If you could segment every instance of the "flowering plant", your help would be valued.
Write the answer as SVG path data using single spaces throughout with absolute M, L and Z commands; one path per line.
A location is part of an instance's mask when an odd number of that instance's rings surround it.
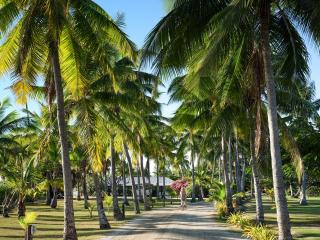
M 179 193 L 182 187 L 186 187 L 188 186 L 188 182 L 185 180 L 177 180 L 173 182 L 170 185 L 171 188 L 178 193 Z

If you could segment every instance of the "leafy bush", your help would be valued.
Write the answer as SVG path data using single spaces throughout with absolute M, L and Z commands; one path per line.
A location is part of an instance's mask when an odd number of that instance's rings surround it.
M 211 189 L 209 189 L 209 201 L 213 201 L 222 202 L 225 200 L 226 194 L 225 188 L 224 184 L 221 183 L 217 181 L 212 181 L 211 185 Z
M 95 209 L 95 205 L 93 203 L 89 202 L 87 204 L 87 208 L 89 212 L 90 218 L 92 218 L 94 209 Z
M 113 204 L 113 200 L 112 196 L 110 196 L 106 194 L 105 194 L 104 198 L 104 202 L 106 209 L 107 207 L 107 211 L 109 214 L 109 211 Z
M 26 230 L 27 229 L 29 225 L 33 224 L 36 220 L 38 216 L 37 213 L 33 212 L 27 212 L 24 217 L 21 217 L 18 219 L 19 223 L 24 230 Z
M 276 201 L 275 200 L 275 198 L 274 189 L 272 188 L 268 189 L 266 189 L 266 193 L 269 197 L 272 202 Z
M 320 187 L 318 186 L 309 186 L 307 190 L 309 196 L 320 196 Z
M 0 204 L 2 203 L 6 195 L 7 194 L 11 193 L 13 190 L 13 188 L 12 184 L 9 183 L 11 182 L 3 181 L 1 182 L 0 183 Z
M 215 204 L 215 208 L 217 213 L 219 217 L 219 218 L 226 217 L 228 213 L 228 210 L 226 205 L 225 202 L 217 201 Z
M 241 228 L 243 229 L 251 225 L 251 221 L 250 220 L 244 213 L 237 212 L 232 214 L 228 217 L 228 218 L 227 222 L 231 224 Z
M 244 236 L 250 238 L 248 239 L 257 240 L 276 240 L 277 238 L 277 237 L 274 231 L 266 226 L 260 225 L 254 226 L 250 226 L 250 225 L 244 228 Z

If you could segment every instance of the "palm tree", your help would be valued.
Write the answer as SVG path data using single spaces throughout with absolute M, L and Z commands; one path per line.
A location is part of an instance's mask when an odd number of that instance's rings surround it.
M 104 10 L 90 0 L 80 1 L 48 1 L 26 1 L 22 2 L 6 1 L 1 1 L 1 15 L 2 21 L 1 30 L 10 32 L 5 37 L 0 51 L 1 57 L 1 75 L 8 71 L 13 71 L 17 77 L 14 87 L 15 91 L 26 101 L 26 97 L 41 71 L 54 82 L 55 93 L 57 104 L 57 112 L 63 167 L 64 189 L 64 208 L 65 218 L 64 239 L 77 239 L 74 221 L 71 170 L 69 156 L 67 128 L 65 118 L 63 85 L 62 78 L 67 84 L 67 88 L 76 96 L 84 80 L 79 63 L 81 47 L 89 49 L 94 53 L 100 45 L 107 38 L 123 52 L 127 52 L 130 56 L 134 56 L 133 45 Z
M 318 43 L 319 37 L 319 27 L 315 23 L 319 20 L 315 12 L 318 6 L 314 0 L 307 6 L 299 1 L 274 1 L 271 9 L 271 1 L 267 0 L 245 2 L 241 1 L 175 1 L 171 10 L 166 17 L 161 20 L 147 38 L 145 56 L 156 56 L 152 66 L 162 74 L 181 72 L 186 66 L 190 66 L 190 56 L 194 58 L 192 63 L 198 64 L 198 70 L 203 73 L 209 71 L 214 72 L 214 67 L 229 54 L 228 50 L 240 36 L 248 37 L 248 33 L 254 31 L 254 36 L 261 41 L 261 47 L 264 70 L 264 76 L 268 98 L 268 112 L 270 139 L 270 149 L 272 161 L 273 180 L 276 191 L 276 196 L 277 215 L 280 239 L 291 239 L 289 216 L 285 196 L 280 154 L 279 137 L 277 122 L 277 108 L 274 77 L 272 67 L 271 52 L 279 51 L 285 54 L 291 52 L 293 57 L 286 59 L 286 63 L 282 69 L 292 70 L 287 79 L 295 79 L 299 74 L 304 75 L 306 71 L 300 72 L 295 68 L 304 61 L 301 56 L 305 55 L 298 46 L 303 41 L 292 24 L 296 20 Z M 275 41 L 275 37 L 287 43 L 285 48 L 271 49 L 270 40 Z M 280 34 L 270 34 L 271 30 Z M 244 27 L 248 27 L 249 31 L 244 31 Z M 245 44 L 246 39 L 239 41 Z M 280 45 L 271 45 L 273 48 Z

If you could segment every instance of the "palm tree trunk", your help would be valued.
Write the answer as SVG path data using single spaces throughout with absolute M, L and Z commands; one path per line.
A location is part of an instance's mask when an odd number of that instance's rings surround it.
M 235 160 L 235 170 L 236 182 L 237 192 L 241 192 L 241 176 L 240 161 L 239 157 L 238 142 L 237 136 L 236 135 L 235 148 L 236 157 Z
M 149 202 L 152 203 L 152 192 L 153 188 L 152 190 L 151 180 L 150 165 L 150 159 L 151 158 L 147 157 L 147 161 L 146 165 L 147 171 L 148 175 L 147 173 L 148 184 L 149 198 Z
M 80 179 L 78 179 L 77 184 L 77 200 L 80 201 L 81 199 L 80 185 Z
M 46 177 L 47 181 L 49 184 L 49 186 L 46 192 L 46 205 L 49 206 L 50 206 L 51 201 L 53 194 L 52 185 L 50 183 L 51 177 L 49 171 L 46 172 Z
M 262 192 L 261 188 L 260 179 L 257 160 L 254 145 L 254 137 L 253 130 L 251 130 L 250 133 L 250 146 L 251 160 L 253 183 L 255 195 L 256 207 L 256 219 L 257 223 L 262 224 L 264 221 L 264 212 L 262 198 Z
M 123 204 L 124 204 L 128 206 L 129 204 L 127 197 L 126 176 L 126 163 L 124 159 L 123 158 L 122 164 L 123 172 L 122 170 L 123 188 Z
M 165 160 L 164 158 L 163 171 L 162 175 L 163 185 L 162 189 L 163 203 L 164 208 L 165 206 L 166 199 L 165 188 L 165 173 L 166 175 L 165 171 L 166 163 L 165 165 Z
M 84 208 L 87 209 L 88 209 L 88 201 L 89 199 L 87 189 L 87 176 L 86 167 L 87 163 L 86 159 L 83 159 L 81 163 L 82 173 L 82 189 L 84 201 Z
M 124 142 L 123 144 L 123 148 L 126 155 L 127 160 L 128 164 L 129 172 L 131 180 L 132 186 L 132 190 L 134 205 L 135 212 L 136 214 L 140 214 L 139 200 L 138 200 L 136 188 L 135 182 L 133 169 L 132 164 L 131 157 L 130 157 L 127 145 Z
M 145 174 L 143 160 L 143 155 L 140 149 L 139 157 L 140 169 L 142 180 L 142 189 L 144 205 L 144 210 L 147 211 L 151 210 L 148 197 L 147 198 L 146 189 Z M 139 135 L 138 140 L 139 143 L 141 148 L 141 139 Z
M 303 172 L 303 176 L 302 174 L 301 184 L 300 199 L 300 205 L 306 205 L 308 204 L 306 194 L 307 179 L 307 175 L 304 169 Z
M 143 203 L 143 198 L 141 189 L 140 172 L 139 167 L 140 169 L 139 165 L 139 161 L 138 161 L 136 169 L 137 173 L 137 186 L 138 184 L 137 188 L 138 194 L 138 198 L 139 202 Z
M 223 132 L 222 135 L 221 143 L 222 157 L 222 163 L 224 171 L 224 180 L 226 195 L 226 204 L 228 213 L 232 213 L 234 211 L 232 201 L 232 195 L 230 185 L 228 170 L 228 164 L 226 154 L 227 156 L 226 150 L 225 137 Z
M 242 162 L 241 177 L 241 192 L 245 192 L 245 183 L 246 171 L 245 173 L 246 169 L 246 160 L 242 152 L 242 160 L 241 158 Z
M 52 208 L 56 208 L 57 206 L 57 190 L 54 186 L 53 191 L 53 196 L 51 200 L 50 207 Z
M 102 194 L 101 184 L 99 180 L 99 177 L 97 173 L 93 173 L 94 184 L 95 186 L 96 198 L 97 210 L 98 214 L 99 222 L 100 229 L 110 229 L 111 227 L 106 217 L 105 212 L 103 205 Z
M 64 96 L 62 84 L 61 70 L 60 66 L 58 42 L 53 39 L 50 43 L 50 53 L 53 70 L 55 86 L 56 97 L 57 105 L 57 114 L 59 134 L 61 147 L 62 167 L 63 171 L 64 193 L 64 239 L 69 240 L 77 240 L 77 234 L 75 226 L 74 216 L 73 201 L 73 197 L 72 176 L 69 155 L 67 128 L 65 119 L 64 100 Z
M 196 201 L 195 194 L 195 174 L 194 159 L 194 153 L 192 149 L 191 149 L 190 153 L 191 157 L 192 175 L 192 197 L 191 202 L 195 202 Z
M 219 159 L 219 180 L 220 182 L 224 182 L 223 176 L 223 172 L 222 165 L 223 157 L 222 155 Z
M 271 5 L 271 0 L 263 0 L 261 3 L 260 13 L 261 35 L 262 52 L 264 67 L 264 72 L 266 84 L 268 104 L 268 123 L 270 139 L 270 148 L 272 164 L 273 185 L 274 185 L 276 207 L 277 211 L 277 216 L 279 240 L 292 240 L 290 221 L 285 192 L 285 187 L 283 178 L 282 163 L 280 152 L 279 133 L 277 114 L 277 107 L 275 85 L 271 60 L 271 53 L 269 39 L 269 29 Z
M 290 197 L 294 197 L 293 183 L 291 178 L 289 184 Z
M 24 201 L 24 197 L 20 195 L 19 194 L 18 205 L 18 218 L 23 217 L 25 216 L 25 212 L 26 210 Z
M 156 158 L 156 170 L 157 174 L 156 172 L 157 176 L 156 190 L 157 198 L 161 197 L 160 196 L 160 192 L 159 181 L 159 160 L 160 159 Z
M 230 133 L 228 140 L 228 159 L 229 175 L 230 184 L 232 187 L 233 183 L 233 169 L 232 152 L 232 146 L 231 139 L 231 135 Z M 231 186 L 231 192 L 233 195 L 233 190 Z
M 111 136 L 110 140 L 110 144 L 111 162 L 111 184 L 112 188 L 113 204 L 113 212 L 114 218 L 116 221 L 120 221 L 124 219 L 124 217 L 119 207 L 118 200 L 118 196 L 116 178 L 116 167 L 114 145 L 114 136 Z

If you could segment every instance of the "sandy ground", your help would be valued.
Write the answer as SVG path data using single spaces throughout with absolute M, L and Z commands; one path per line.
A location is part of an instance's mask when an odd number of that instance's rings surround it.
M 100 239 L 101 240 L 151 240 L 155 239 L 176 240 L 181 239 L 185 240 L 206 239 L 229 240 L 243 239 L 240 233 L 233 230 L 226 225 L 215 221 L 212 214 L 213 210 L 212 206 L 206 203 L 198 203 L 191 205 L 189 205 L 187 209 L 183 211 L 175 206 L 147 212 L 127 223 L 118 229 L 108 232 L 108 236 Z

